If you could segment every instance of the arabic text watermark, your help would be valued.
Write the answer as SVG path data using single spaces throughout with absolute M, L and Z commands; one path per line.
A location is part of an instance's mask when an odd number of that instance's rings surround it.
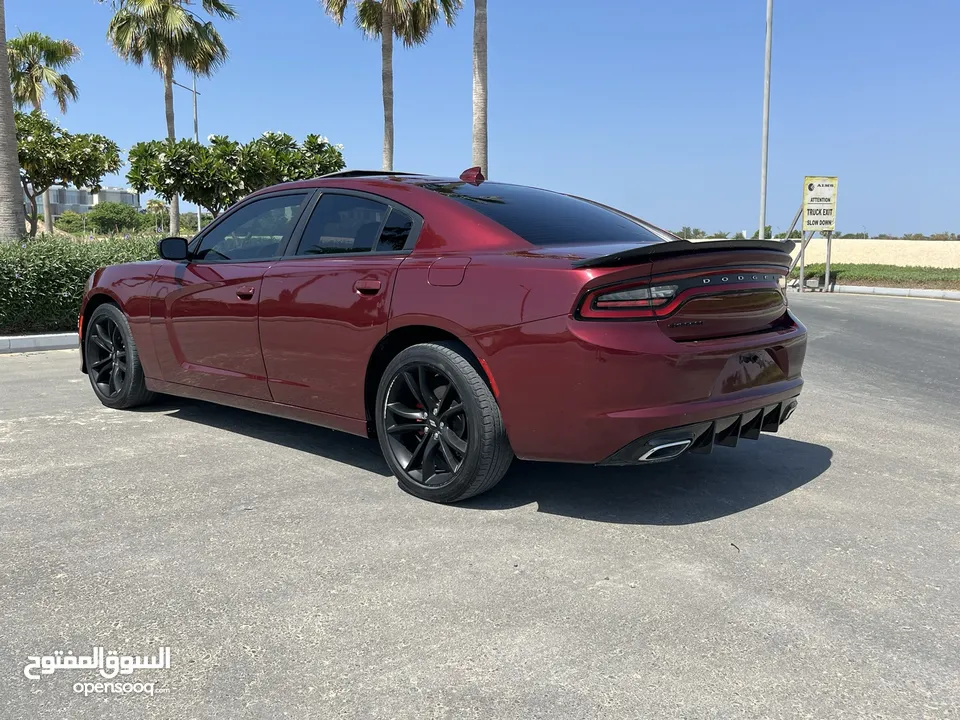
M 90 655 L 76 655 L 72 650 L 65 652 L 58 650 L 49 655 L 29 656 L 23 670 L 24 676 L 33 681 L 60 671 L 75 670 L 95 671 L 109 682 L 77 682 L 72 685 L 73 692 L 87 696 L 94 694 L 146 694 L 152 696 L 156 693 L 167 693 L 170 688 L 157 688 L 155 682 L 145 682 L 123 679 L 113 682 L 117 676 L 130 676 L 138 670 L 168 670 L 171 665 L 171 652 L 168 646 L 160 647 L 157 655 L 124 655 L 112 650 L 105 652 L 102 646 L 94 646 Z

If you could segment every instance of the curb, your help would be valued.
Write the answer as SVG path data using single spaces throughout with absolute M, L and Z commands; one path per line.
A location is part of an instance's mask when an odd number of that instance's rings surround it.
M 950 300 L 960 300 L 960 291 L 931 289 L 907 288 L 895 288 L 849 285 L 839 285 L 831 284 L 830 288 L 832 292 L 886 296 Z M 806 292 L 823 292 L 824 288 L 817 285 L 808 285 Z M 795 291 L 799 290 L 799 282 L 793 279 L 786 289 Z
M 875 295 L 950 300 L 960 300 L 960 291 L 925 289 L 891 288 L 863 286 L 850 286 L 837 285 L 832 288 L 835 292 L 848 293 L 871 294 Z
M 0 354 L 67 349 L 73 349 L 78 348 L 79 344 L 77 333 L 57 333 L 53 334 L 26 335 L 16 336 L 0 336 Z

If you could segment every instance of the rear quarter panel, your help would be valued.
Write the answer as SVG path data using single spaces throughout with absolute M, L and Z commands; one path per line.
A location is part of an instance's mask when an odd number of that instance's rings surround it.
M 457 285 L 432 284 L 431 267 L 441 259 L 445 262 L 458 255 L 423 252 L 418 250 L 401 264 L 393 297 L 391 314 L 393 326 L 431 321 L 469 335 L 491 331 L 542 319 L 570 314 L 583 286 L 596 275 L 610 274 L 610 270 L 575 270 L 570 268 L 570 260 L 562 257 L 528 257 L 521 251 L 464 254 L 463 258 L 470 261 Z

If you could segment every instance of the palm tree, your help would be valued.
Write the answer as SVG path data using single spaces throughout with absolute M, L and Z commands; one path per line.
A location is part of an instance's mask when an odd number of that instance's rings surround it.
M 166 203 L 159 199 L 155 198 L 147 201 L 146 206 L 146 212 L 154 217 L 155 227 L 159 221 L 159 231 L 162 232 L 163 228 L 162 215 L 169 212 L 169 209 Z
M 354 0 L 357 26 L 369 37 L 379 38 L 381 42 L 382 88 L 384 115 L 383 170 L 393 171 L 394 147 L 393 41 L 396 36 L 407 48 L 423 44 L 442 14 L 448 26 L 453 26 L 457 12 L 462 8 L 462 0 Z M 349 0 L 319 0 L 325 11 L 338 25 L 342 25 Z
M 488 159 L 487 101 L 487 0 L 474 0 L 473 67 L 473 118 L 472 141 L 472 165 L 480 167 L 483 174 L 489 178 Z
M 0 82 L 0 241 L 16 239 L 24 235 L 25 225 L 23 190 L 19 176 L 19 165 L 12 93 L 11 86 L 5 82 Z M 0 0 L 0 77 L 9 77 L 9 64 L 6 39 L 4 1 Z
M 146 60 L 163 78 L 168 140 L 176 140 L 173 95 L 174 72 L 179 65 L 196 75 L 209 76 L 227 60 L 228 52 L 225 43 L 211 21 L 205 20 L 192 9 L 198 0 L 114 0 L 115 12 L 108 29 L 108 37 L 117 53 L 127 61 L 141 66 Z M 237 14 L 232 5 L 222 0 L 199 0 L 199 4 L 208 15 L 228 20 L 236 18 Z M 179 199 L 174 195 L 169 210 L 171 235 L 179 234 Z
M 30 32 L 8 41 L 7 46 L 14 103 L 19 107 L 29 106 L 35 110 L 40 111 L 48 90 L 52 93 L 62 113 L 66 113 L 68 101 L 77 101 L 78 90 L 73 80 L 61 71 L 80 57 L 80 49 L 70 40 L 57 40 L 38 32 Z M 53 219 L 51 211 L 49 189 L 43 193 L 44 234 L 53 234 Z

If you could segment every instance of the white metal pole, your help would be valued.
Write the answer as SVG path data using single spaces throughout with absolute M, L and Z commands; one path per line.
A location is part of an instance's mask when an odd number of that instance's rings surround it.
M 826 245 L 825 268 L 825 285 L 822 291 L 829 292 L 830 290 L 830 274 L 831 250 L 833 231 L 828 231 L 826 235 Z
M 798 292 L 804 292 L 805 278 L 805 250 L 808 240 L 812 238 L 813 232 L 809 232 L 809 238 L 806 237 L 806 233 L 802 233 L 802 241 L 799 256 L 799 283 Z
M 759 239 L 763 240 L 765 236 L 765 230 L 768 154 L 769 115 L 770 101 L 771 69 L 773 18 L 773 0 L 767 0 L 764 84 L 762 141 L 761 174 L 760 211 L 759 220 Z
M 195 141 L 199 144 L 198 113 L 198 105 L 196 85 L 196 76 L 194 73 L 192 86 L 193 94 L 194 131 Z M 202 210 L 198 203 L 197 210 L 198 233 L 202 228 Z

